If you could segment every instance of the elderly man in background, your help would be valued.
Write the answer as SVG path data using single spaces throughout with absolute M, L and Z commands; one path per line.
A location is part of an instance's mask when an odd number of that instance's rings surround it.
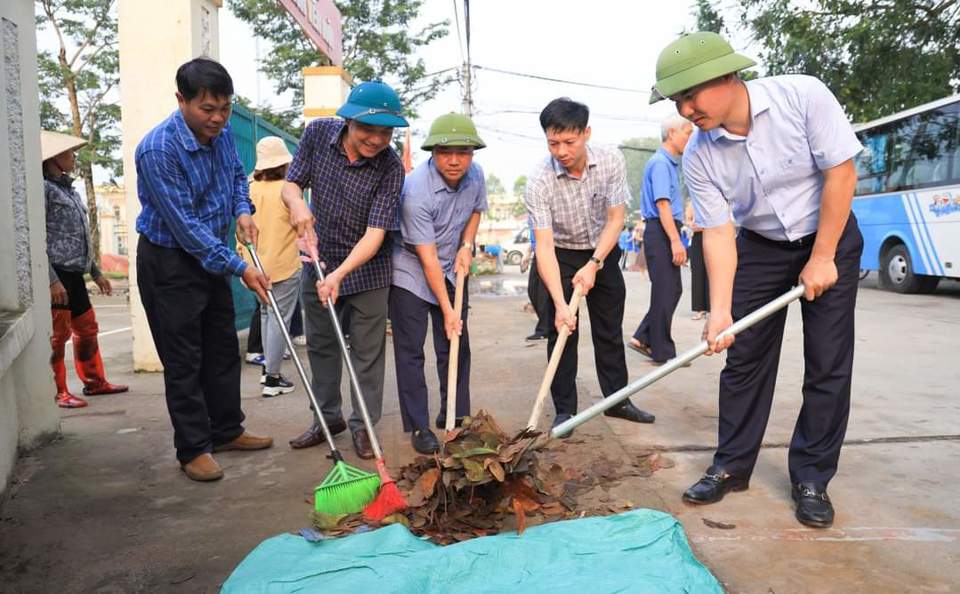
M 671 335 L 672 319 L 682 293 L 681 268 L 688 257 L 680 235 L 684 210 L 680 189 L 679 162 L 692 132 L 692 123 L 674 113 L 661 123 L 662 144 L 646 164 L 643 177 L 641 213 L 646 223 L 644 234 L 645 255 L 651 282 L 651 296 L 648 311 L 629 342 L 629 347 L 648 357 L 657 365 L 676 356 L 676 347 Z

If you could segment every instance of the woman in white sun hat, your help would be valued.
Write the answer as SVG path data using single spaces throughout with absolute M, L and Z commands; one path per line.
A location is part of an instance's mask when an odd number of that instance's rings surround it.
M 296 230 L 289 223 L 290 212 L 281 198 L 281 193 L 287 169 L 292 157 L 283 140 L 275 135 L 261 138 L 256 147 L 257 158 L 250 186 L 250 198 L 256 210 L 253 218 L 260 232 L 257 248 L 258 255 L 272 284 L 272 290 L 282 313 L 285 325 L 289 327 L 298 299 L 301 270 Z M 283 357 L 286 348 L 281 329 L 269 307 L 260 306 L 264 365 L 262 396 L 271 397 L 293 391 L 295 386 L 280 373 Z M 252 264 L 250 257 L 245 248 L 238 246 L 245 259 Z
M 75 151 L 87 143 L 83 139 L 61 133 L 42 131 L 41 140 L 45 196 L 47 243 L 53 328 L 51 339 L 52 354 L 51 363 L 57 388 L 56 403 L 63 408 L 78 408 L 87 406 L 86 400 L 70 393 L 67 383 L 64 359 L 66 342 L 72 338 L 76 371 L 84 386 L 84 395 L 111 394 L 128 391 L 128 386 L 111 384 L 106 379 L 98 344 L 98 326 L 86 287 L 84 274 L 89 273 L 102 293 L 110 295 L 112 289 L 109 281 L 102 275 L 93 258 L 90 229 L 85 202 L 73 187 L 73 178 L 69 175 L 75 167 L 76 157 Z

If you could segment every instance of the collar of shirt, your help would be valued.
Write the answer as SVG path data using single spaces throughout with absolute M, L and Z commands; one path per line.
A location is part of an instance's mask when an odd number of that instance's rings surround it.
M 565 176 L 571 179 L 583 179 L 583 177 L 579 178 L 573 177 L 569 173 L 556 159 L 551 156 L 550 162 L 557 177 Z M 587 153 L 587 164 L 585 168 L 584 173 L 588 170 L 596 167 L 597 163 L 594 152 L 589 143 L 586 147 Z
M 210 145 L 202 145 L 197 139 L 195 135 L 188 125 L 183 117 L 182 112 L 178 109 L 174 115 L 174 124 L 178 140 L 184 149 L 190 153 L 204 150 L 208 151 L 213 149 L 219 142 L 222 136 L 228 129 L 226 126 L 216 137 L 212 138 Z
M 56 176 L 50 175 L 44 168 L 43 178 L 62 187 L 67 188 L 72 188 L 74 178 L 67 174 L 63 172 L 60 176 Z
M 468 189 L 471 183 L 471 178 L 472 166 L 468 168 L 463 177 L 456 188 L 450 188 L 446 181 L 437 169 L 434 159 L 431 157 L 428 161 L 430 184 L 430 188 L 434 193 L 445 192 L 452 194 L 458 194 Z
M 751 85 L 747 81 L 745 84 L 750 102 L 751 118 L 751 128 L 759 115 L 769 110 L 771 99 L 768 92 L 764 87 L 757 85 Z M 735 141 L 743 141 L 746 137 L 731 133 L 722 126 L 719 126 L 707 132 L 707 136 L 714 142 L 720 137 Z
M 662 154 L 666 158 L 670 160 L 674 165 L 679 165 L 679 157 L 674 157 L 671 153 L 661 146 L 657 150 L 656 152 Z

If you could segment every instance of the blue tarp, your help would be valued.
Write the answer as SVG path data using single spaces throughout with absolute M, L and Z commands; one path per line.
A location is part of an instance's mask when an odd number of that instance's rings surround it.
M 652 510 L 640 509 L 613 516 L 554 522 L 529 528 L 519 537 L 514 532 L 475 539 L 443 547 L 414 536 L 403 525 L 393 525 L 374 531 L 314 543 L 288 533 L 265 540 L 236 568 L 221 590 L 227 594 L 312 592 L 333 593 L 471 593 L 510 592 L 514 593 L 559 592 L 704 593 L 723 592 L 715 577 L 693 556 L 679 521 L 667 514 Z

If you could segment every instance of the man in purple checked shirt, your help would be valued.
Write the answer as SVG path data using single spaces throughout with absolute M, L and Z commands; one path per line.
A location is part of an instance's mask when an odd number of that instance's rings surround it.
M 348 423 L 341 411 L 341 352 L 332 322 L 323 307 L 331 299 L 341 320 L 350 319 L 350 353 L 373 424 L 381 417 L 385 354 L 388 293 L 392 278 L 391 256 L 392 242 L 388 232 L 398 230 L 399 199 L 404 179 L 403 163 L 390 145 L 394 127 L 407 127 L 397 93 L 386 84 L 376 81 L 363 83 L 354 88 L 345 104 L 336 112 L 340 119 L 317 119 L 307 127 L 290 167 L 282 195 L 299 236 L 316 245 L 321 262 L 326 266 L 326 279 L 321 283 L 311 267 L 304 268 L 302 299 L 306 320 L 308 353 L 312 375 L 312 386 L 332 435 L 350 428 L 354 447 L 360 459 L 374 458 L 370 440 L 355 402 Z M 316 420 L 309 429 L 289 442 L 293 448 L 307 448 L 323 443 L 324 437 Z M 310 207 L 303 200 L 303 190 L 311 190 Z

